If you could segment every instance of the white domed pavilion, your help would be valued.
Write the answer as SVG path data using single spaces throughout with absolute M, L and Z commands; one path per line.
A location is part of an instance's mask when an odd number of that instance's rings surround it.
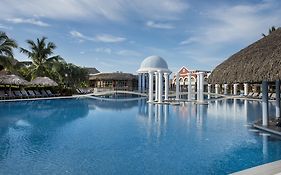
M 168 100 L 169 80 L 169 76 L 171 72 L 168 68 L 167 62 L 162 58 L 158 56 L 149 56 L 143 60 L 140 67 L 137 72 L 138 72 L 139 78 L 139 91 L 141 92 L 145 92 L 148 88 L 149 92 L 149 102 L 153 102 L 154 101 L 153 97 L 154 87 L 154 78 L 155 80 L 155 101 L 157 101 L 162 104 L 163 98 L 163 78 L 164 76 L 165 83 L 164 87 L 165 93 L 165 100 Z

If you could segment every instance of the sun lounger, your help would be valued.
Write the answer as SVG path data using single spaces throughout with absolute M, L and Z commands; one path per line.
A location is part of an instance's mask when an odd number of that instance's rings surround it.
M 23 96 L 19 90 L 14 90 L 16 91 L 13 91 L 15 96 L 18 98 L 23 98 Z
M 261 99 L 262 97 L 262 93 L 260 93 L 258 97 L 259 98 Z
M 45 90 L 41 90 L 40 93 L 41 91 L 42 96 L 47 97 L 49 96 L 46 92 Z
M 24 97 L 28 98 L 29 96 L 26 90 L 22 90 L 20 91 L 23 96 Z
M 276 98 L 276 93 L 272 93 L 270 97 L 270 99 L 275 100 Z
M 56 95 L 54 94 L 49 90 L 46 90 L 47 95 L 50 97 L 54 97 Z
M 78 89 L 82 94 L 86 94 L 86 91 L 83 91 L 85 90 L 81 88 Z
M 38 97 L 43 97 L 41 93 L 39 91 L 35 90 L 34 91 L 34 92 L 37 98 Z
M 259 93 L 253 93 L 252 98 L 257 98 Z
M 0 91 L 0 99 L 2 99 L 2 100 L 6 98 L 6 95 L 4 91 Z
M 14 91 L 6 91 L 7 96 L 9 99 L 13 99 L 16 98 L 16 97 L 13 92 Z
M 251 92 L 246 96 L 248 97 L 252 97 L 254 93 L 252 92 Z
M 82 94 L 82 92 L 78 89 L 76 89 L 76 91 L 78 94 Z
M 36 95 L 33 90 L 28 90 L 29 97 L 34 97 L 32 98 L 36 97 Z

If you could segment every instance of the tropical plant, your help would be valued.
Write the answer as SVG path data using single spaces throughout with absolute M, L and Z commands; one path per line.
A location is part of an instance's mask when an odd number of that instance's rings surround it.
M 269 28 L 268 34 L 269 36 L 272 32 L 276 31 L 277 28 L 275 26 L 271 26 L 273 27 Z M 266 34 L 262 33 L 262 36 L 264 37 L 268 36 Z
M 13 50 L 15 48 L 17 48 L 17 44 L 16 41 L 8 37 L 5 32 L 0 31 L 0 64 L 5 68 L 9 70 L 12 70 L 13 68 L 13 64 L 17 61 L 14 59 Z
M 50 42 L 46 43 L 46 37 L 42 37 L 41 39 L 37 38 L 36 42 L 29 40 L 25 41 L 28 43 L 29 47 L 30 50 L 24 49 L 25 48 L 20 48 L 20 52 L 26 54 L 32 61 L 32 65 L 30 66 L 28 74 L 30 74 L 32 80 L 33 78 L 40 76 L 49 76 L 55 73 L 51 72 L 53 71 L 52 66 L 59 63 L 59 62 L 64 60 L 58 55 L 54 56 L 52 56 L 56 47 L 56 45 L 52 42 Z
M 64 84 L 68 86 L 74 87 L 78 87 L 82 85 L 80 84 L 87 84 L 88 82 L 88 73 L 86 69 L 82 68 L 71 63 L 61 62 L 60 63 L 53 66 L 53 76 L 52 74 L 53 79 L 57 80 L 60 84 Z

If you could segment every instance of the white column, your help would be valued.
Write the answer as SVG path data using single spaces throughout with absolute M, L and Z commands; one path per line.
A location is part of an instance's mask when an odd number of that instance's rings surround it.
M 208 95 L 208 99 L 210 99 L 211 88 L 211 84 L 208 84 L 208 89 L 207 87 Z
M 245 96 L 248 95 L 248 83 L 244 83 L 244 94 Z
M 158 102 L 161 103 L 162 103 L 163 99 L 163 72 L 162 71 L 158 71 L 159 81 L 159 89 Z
M 237 90 L 238 84 L 235 83 L 233 86 L 234 90 L 233 88 L 233 94 L 236 95 L 237 95 Z
M 276 90 L 275 89 L 276 97 L 276 118 L 279 118 L 280 116 L 280 80 L 276 80 L 275 86 Z
M 224 84 L 224 95 L 227 95 L 228 85 L 229 84 Z
M 204 89 L 204 74 L 205 73 L 201 72 L 199 74 L 200 79 L 198 80 L 200 80 L 199 83 L 200 81 L 199 86 L 199 99 L 201 102 L 204 101 L 204 93 L 203 95 Z
M 268 82 L 266 81 L 262 81 L 262 124 L 263 126 L 267 126 L 268 124 Z
M 145 74 L 143 72 L 142 77 L 142 84 L 141 82 L 142 86 L 141 88 L 142 90 L 140 91 L 144 92 L 145 90 Z
M 165 85 L 165 90 L 164 95 L 165 93 L 164 100 L 168 100 L 169 85 L 169 73 L 164 73 Z
M 158 76 L 158 72 L 155 72 L 155 101 L 158 101 L 158 87 L 159 83 Z
M 149 88 L 149 84 L 148 86 L 149 82 L 149 78 L 148 74 L 146 74 L 145 83 L 146 81 L 145 86 L 146 92 L 148 93 L 147 89 L 148 91 Z
M 191 101 L 192 99 L 192 94 L 191 96 L 192 90 L 191 77 L 191 73 L 188 73 L 188 100 Z
M 219 94 L 219 84 L 215 84 L 215 93 L 218 94 Z
M 154 74 L 151 70 L 149 73 L 149 100 L 147 101 L 152 102 L 153 102 L 153 78 L 154 80 L 153 75 Z
M 179 82 L 179 72 L 177 72 L 176 75 L 176 99 L 174 100 L 179 100 L 179 85 L 180 87 Z
M 200 99 L 199 100 L 200 96 L 200 78 L 199 73 L 195 74 L 197 75 L 196 81 L 197 85 L 196 90 L 196 98 L 197 96 L 196 100 L 199 101 Z
M 141 75 L 143 74 L 139 73 L 138 76 L 138 91 L 141 92 L 141 86 L 142 88 L 141 83 Z

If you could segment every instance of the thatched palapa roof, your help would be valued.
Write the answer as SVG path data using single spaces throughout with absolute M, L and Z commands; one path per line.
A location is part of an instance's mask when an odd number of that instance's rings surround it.
M 34 85 L 47 86 L 49 87 L 54 86 L 58 86 L 58 84 L 53 80 L 48 77 L 38 77 L 36 78 L 29 83 L 29 84 Z
M 212 84 L 219 83 L 217 84 L 230 83 L 242 83 L 246 82 L 251 83 L 258 83 L 264 80 L 273 81 L 281 79 L 281 28 L 276 30 L 276 31 L 252 44 L 238 52 L 233 55 L 215 68 L 209 77 L 208 82 Z
M 85 67 L 86 71 L 87 69 L 88 74 L 96 74 L 101 72 L 99 71 L 95 68 L 89 67 Z
M 126 73 L 117 72 L 113 73 L 99 73 L 92 75 L 90 75 L 89 80 L 132 80 L 137 79 L 137 76 L 132 74 Z
M 28 83 L 28 81 L 24 80 L 24 79 L 17 75 L 11 74 L 13 75 L 0 75 L 0 84 L 3 85 L 27 85 Z

